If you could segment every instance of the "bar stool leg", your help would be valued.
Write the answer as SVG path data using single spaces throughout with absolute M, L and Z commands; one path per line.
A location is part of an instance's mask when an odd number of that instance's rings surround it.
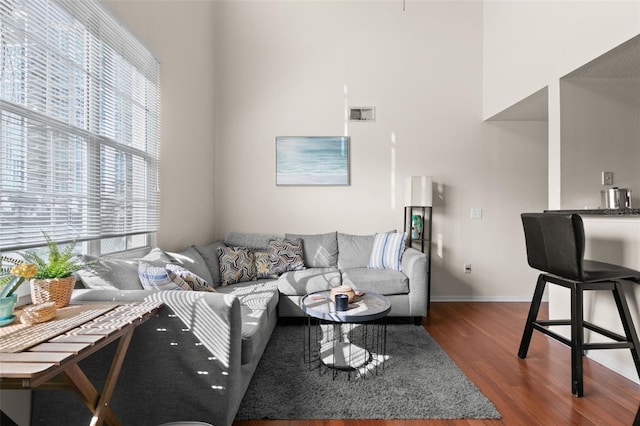
M 640 358 L 638 354 L 638 350 L 640 344 L 630 311 L 627 303 L 623 287 L 621 282 L 616 281 L 614 284 L 613 294 L 619 313 L 620 317 L 627 340 L 631 345 L 630 349 L 635 367 L 638 375 L 640 378 Z
M 532 300 L 521 342 L 518 353 L 518 357 L 522 359 L 526 358 L 528 350 L 534 329 L 533 324 L 537 319 L 538 314 L 546 283 L 541 273 L 538 278 L 538 279 Z
M 582 286 L 575 282 L 571 289 L 571 353 L 572 375 L 572 393 L 578 397 L 583 397 L 583 346 L 584 342 L 583 321 L 583 293 Z

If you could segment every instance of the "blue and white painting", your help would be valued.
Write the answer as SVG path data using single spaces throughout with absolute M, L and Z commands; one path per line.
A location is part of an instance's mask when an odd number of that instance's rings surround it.
M 276 185 L 349 185 L 349 137 L 342 136 L 334 137 L 276 137 Z

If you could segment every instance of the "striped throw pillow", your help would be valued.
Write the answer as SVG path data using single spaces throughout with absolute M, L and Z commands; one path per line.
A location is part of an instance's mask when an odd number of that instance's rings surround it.
M 138 269 L 138 275 L 143 288 L 154 290 L 192 290 L 188 283 L 181 278 L 176 276 L 172 279 L 169 275 L 165 267 L 151 265 L 145 262 L 139 262 Z
M 375 235 L 373 247 L 368 266 L 368 268 L 386 269 L 401 270 L 401 260 L 405 247 L 405 243 L 406 233 L 389 232 L 387 233 L 379 233 Z

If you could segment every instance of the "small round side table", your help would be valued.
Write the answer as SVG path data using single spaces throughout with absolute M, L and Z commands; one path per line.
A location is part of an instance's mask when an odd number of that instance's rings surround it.
M 307 316 L 305 338 L 305 358 L 311 366 L 317 363 L 319 370 L 322 364 L 332 369 L 334 380 L 338 370 L 344 370 L 349 372 L 356 371 L 360 377 L 364 378 L 367 371 L 373 369 L 378 373 L 378 367 L 381 363 L 383 368 L 386 355 L 386 317 L 391 308 L 389 300 L 384 296 L 371 291 L 359 292 L 345 311 L 337 311 L 335 302 L 330 298 L 330 289 L 306 294 L 301 301 L 301 308 Z M 312 331 L 315 327 L 316 332 L 312 339 Z

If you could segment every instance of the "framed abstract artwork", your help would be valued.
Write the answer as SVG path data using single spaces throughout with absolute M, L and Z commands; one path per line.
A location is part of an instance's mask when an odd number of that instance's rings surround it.
M 305 185 L 316 186 L 342 186 L 350 184 L 349 161 L 349 136 L 332 136 L 328 137 L 310 136 L 281 136 L 276 138 L 276 185 L 283 186 Z

